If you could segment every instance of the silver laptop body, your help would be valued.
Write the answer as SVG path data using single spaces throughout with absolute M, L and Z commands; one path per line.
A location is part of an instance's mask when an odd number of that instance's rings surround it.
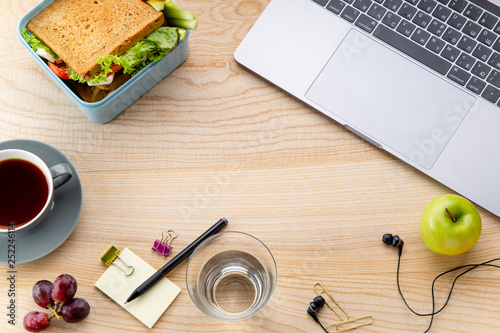
M 492 36 L 499 39 L 494 26 L 475 39 L 475 45 L 469 49 L 454 35 L 456 29 L 443 28 L 439 23 L 448 14 L 457 19 L 478 14 L 469 12 L 485 2 L 488 9 L 500 13 L 500 9 L 487 0 L 474 0 L 475 4 L 458 14 L 442 8 L 447 1 L 421 0 L 376 0 L 369 3 L 365 0 L 272 0 L 234 53 L 237 62 L 343 125 L 348 129 L 378 147 L 385 150 L 500 217 L 500 108 L 497 104 L 495 85 L 499 85 L 492 73 L 481 72 L 486 66 L 480 64 L 475 67 L 470 62 L 500 53 L 493 48 Z M 467 29 L 483 27 L 492 12 L 482 9 L 483 16 L 477 18 L 475 24 L 469 23 Z M 455 61 L 448 64 L 436 58 L 445 51 L 433 48 L 441 46 L 449 51 L 446 55 Z M 500 56 L 497 63 L 491 58 L 489 67 L 500 72 Z M 399 10 L 404 17 L 396 24 L 390 21 Z M 422 48 L 412 46 L 411 41 L 422 43 Z M 421 27 L 421 19 L 428 19 L 425 28 Z M 447 54 L 458 49 L 459 55 Z M 474 38 L 463 38 L 468 43 Z M 483 83 L 475 79 L 484 77 Z M 432 12 L 439 6 L 439 13 Z

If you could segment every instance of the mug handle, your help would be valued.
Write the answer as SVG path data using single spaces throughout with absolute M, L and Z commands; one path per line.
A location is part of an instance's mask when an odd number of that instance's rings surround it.
M 68 164 L 62 163 L 49 168 L 50 171 L 52 176 L 54 189 L 56 189 L 64 184 L 71 179 L 73 174 L 71 169 Z

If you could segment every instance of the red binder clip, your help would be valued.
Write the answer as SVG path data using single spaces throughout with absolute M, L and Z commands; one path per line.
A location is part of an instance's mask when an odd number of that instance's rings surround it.
M 161 254 L 166 257 L 168 256 L 172 248 L 171 246 L 173 239 L 177 238 L 177 233 L 173 230 L 169 230 L 167 231 L 163 231 L 161 240 L 155 240 L 154 243 L 153 247 L 151 249 Z

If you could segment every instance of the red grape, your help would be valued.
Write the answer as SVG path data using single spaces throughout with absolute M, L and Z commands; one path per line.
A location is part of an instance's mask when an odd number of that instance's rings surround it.
M 62 274 L 56 278 L 53 284 L 51 295 L 54 301 L 57 301 L 63 303 L 67 302 L 73 298 L 77 290 L 77 283 L 75 278 L 68 274 Z
M 24 318 L 23 321 L 23 325 L 26 330 L 30 332 L 40 332 L 48 328 L 50 324 L 50 322 L 48 319 L 48 314 L 43 312 L 35 311 L 31 311 L 33 312 L 29 312 Z
M 62 306 L 61 311 L 62 318 L 69 323 L 75 323 L 80 321 L 86 318 L 90 311 L 90 307 L 87 301 L 81 298 L 73 298 Z
M 52 288 L 52 283 L 46 280 L 42 280 L 35 283 L 32 290 L 32 295 L 34 300 L 36 304 L 45 309 L 53 305 L 54 301 L 51 296 Z

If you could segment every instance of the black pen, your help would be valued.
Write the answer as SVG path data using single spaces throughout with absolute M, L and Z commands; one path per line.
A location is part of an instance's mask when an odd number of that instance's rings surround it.
M 192 253 L 196 247 L 209 237 L 217 233 L 223 227 L 229 223 L 226 218 L 222 218 L 204 233 L 188 246 L 177 255 L 154 274 L 150 277 L 138 287 L 134 291 L 128 298 L 125 303 L 125 304 L 135 299 L 143 294 L 151 287 L 162 278 L 172 270 Z

